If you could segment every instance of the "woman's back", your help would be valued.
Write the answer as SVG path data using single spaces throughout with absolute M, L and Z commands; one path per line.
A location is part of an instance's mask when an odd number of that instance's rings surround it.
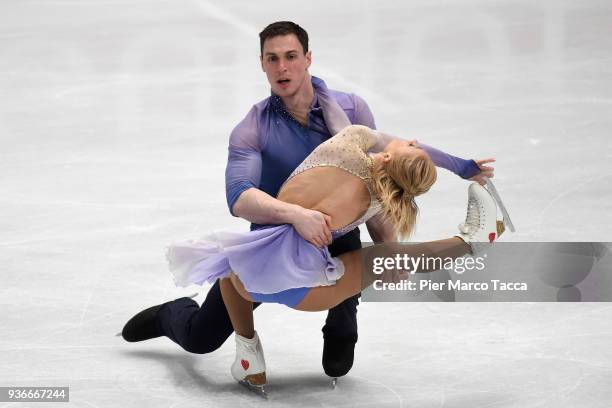
M 331 217 L 331 230 L 337 230 L 354 222 L 364 215 L 370 206 L 371 202 L 370 193 L 364 182 L 360 178 L 337 167 L 325 166 L 310 169 L 299 174 L 290 179 L 281 189 L 277 198 L 282 201 L 298 205 L 302 207 L 319 211 Z
M 372 184 L 372 160 L 367 151 L 377 141 L 371 129 L 361 126 L 349 126 L 337 135 L 318 146 L 298 167 L 289 177 L 276 196 L 279 200 L 299 205 L 305 208 L 319 211 L 332 217 L 331 228 L 336 236 L 348 231 L 366 221 L 381 209 L 375 195 Z

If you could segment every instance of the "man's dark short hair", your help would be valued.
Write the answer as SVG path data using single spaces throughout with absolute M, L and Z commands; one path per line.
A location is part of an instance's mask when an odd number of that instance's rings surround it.
M 259 34 L 260 40 L 260 52 L 263 56 L 263 48 L 265 40 L 278 36 L 295 34 L 303 48 L 304 55 L 308 52 L 308 34 L 301 26 L 289 21 L 279 21 L 271 24 L 264 28 L 264 30 Z

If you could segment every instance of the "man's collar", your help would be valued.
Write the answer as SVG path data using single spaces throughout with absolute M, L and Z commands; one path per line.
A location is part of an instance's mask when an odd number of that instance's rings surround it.
M 317 77 L 311 75 L 311 82 L 313 86 L 313 99 L 310 108 L 311 111 L 320 109 L 318 94 L 318 90 L 322 87 L 326 87 L 324 81 Z M 287 109 L 281 97 L 271 91 L 271 98 L 270 96 L 271 105 L 275 110 L 287 112 Z

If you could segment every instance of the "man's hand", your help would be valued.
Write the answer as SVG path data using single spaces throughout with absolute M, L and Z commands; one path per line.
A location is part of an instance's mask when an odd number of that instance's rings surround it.
M 487 158 L 489 159 L 474 160 L 480 169 L 481 172 L 468 180 L 479 182 L 478 183 L 483 186 L 486 184 L 486 178 L 494 178 L 494 167 L 485 165 L 486 163 L 490 163 L 495 162 L 495 158 Z
M 307 209 L 295 204 L 283 202 L 256 188 L 250 188 L 243 192 L 233 206 L 233 214 L 257 224 L 292 224 L 301 237 L 320 248 L 328 245 L 332 243 L 331 229 L 331 217 L 318 211 Z
M 306 240 L 318 247 L 321 248 L 332 243 L 331 226 L 331 217 L 318 211 L 302 208 L 297 211 L 292 224 L 298 233 Z

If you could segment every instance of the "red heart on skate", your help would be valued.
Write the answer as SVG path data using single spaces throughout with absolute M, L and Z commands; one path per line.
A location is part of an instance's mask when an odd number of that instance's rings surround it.
M 490 242 L 490 243 L 494 242 L 494 241 L 496 237 L 496 233 L 492 232 L 490 232 L 488 237 Z
M 244 370 L 247 370 L 249 367 L 249 362 L 246 360 L 241 360 L 241 364 Z

